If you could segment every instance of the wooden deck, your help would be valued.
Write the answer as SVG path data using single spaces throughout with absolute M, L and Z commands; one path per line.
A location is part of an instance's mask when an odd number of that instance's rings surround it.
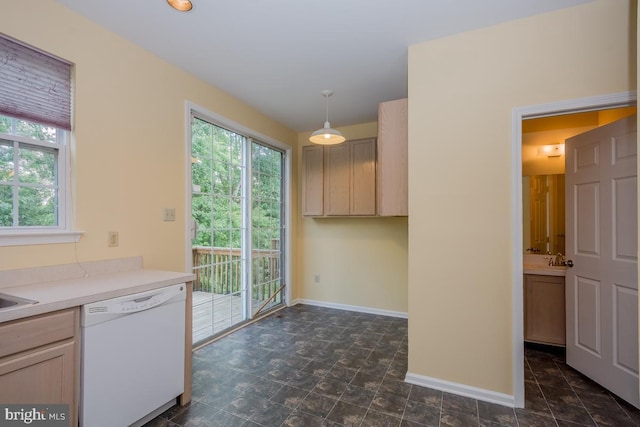
M 199 291 L 193 291 L 193 344 L 220 332 L 242 321 L 242 307 L 240 295 L 229 295 L 215 294 Z
M 192 336 L 194 344 L 211 336 L 219 333 L 232 326 L 243 321 L 241 295 L 232 295 L 216 294 L 200 291 L 193 291 L 193 298 L 192 323 L 193 325 Z M 262 301 L 253 300 L 253 306 L 257 308 L 262 305 Z M 266 306 L 265 311 L 278 304 L 273 302 Z

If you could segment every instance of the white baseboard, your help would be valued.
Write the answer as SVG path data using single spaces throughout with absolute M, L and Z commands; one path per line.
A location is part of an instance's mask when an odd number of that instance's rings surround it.
M 515 407 L 515 399 L 513 395 L 509 395 L 488 390 L 448 381 L 407 372 L 405 382 L 416 385 L 443 391 L 488 402 L 510 407 Z
M 295 299 L 290 302 L 291 306 L 298 304 L 304 304 L 328 308 L 350 311 L 372 314 L 408 319 L 408 313 L 404 312 L 393 311 L 360 306 L 356 306 L 329 302 L 305 299 Z

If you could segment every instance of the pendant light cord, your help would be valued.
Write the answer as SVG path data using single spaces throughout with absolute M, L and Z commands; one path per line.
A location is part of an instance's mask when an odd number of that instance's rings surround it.
M 328 117 L 328 104 L 329 94 L 325 95 L 325 99 L 326 113 L 326 120 L 327 124 L 329 122 Z

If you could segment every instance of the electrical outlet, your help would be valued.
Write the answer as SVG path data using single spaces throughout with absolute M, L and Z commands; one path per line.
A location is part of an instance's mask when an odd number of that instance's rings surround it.
M 108 247 L 118 247 L 119 245 L 119 233 L 117 232 L 108 232 Z
M 164 208 L 163 211 L 163 221 L 168 222 L 176 221 L 175 220 L 175 208 Z
M 319 274 L 315 274 L 313 277 L 314 282 L 315 284 L 319 284 L 320 282 L 320 276 Z

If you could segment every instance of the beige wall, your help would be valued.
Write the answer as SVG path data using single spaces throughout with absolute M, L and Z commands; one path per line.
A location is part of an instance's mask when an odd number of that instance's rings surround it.
M 412 46 L 409 53 L 409 372 L 506 394 L 513 395 L 512 290 L 512 258 L 515 226 L 512 222 L 512 159 L 511 118 L 514 107 L 634 90 L 636 86 L 636 2 L 600 0 L 583 5 Z
M 325 218 L 317 219 L 300 217 L 299 268 L 295 298 L 304 299 L 407 313 L 407 218 Z M 348 140 L 377 136 L 377 122 L 353 126 L 338 128 Z M 310 132 L 299 134 L 299 147 L 309 144 Z M 320 275 L 320 283 L 314 283 L 315 274 Z M 301 147 L 297 157 L 301 156 Z
M 0 270 L 93 260 L 142 255 L 146 267 L 183 270 L 185 255 L 185 101 L 189 100 L 214 112 L 292 146 L 297 143 L 297 134 L 245 105 L 223 92 L 210 86 L 50 0 L 26 0 L 18 2 L 6 2 L 0 15 L 0 29 L 4 33 L 71 61 L 75 64 L 75 120 L 73 157 L 72 161 L 75 190 L 72 195 L 76 208 L 76 229 L 87 231 L 77 245 L 66 244 L 19 247 L 0 247 Z M 120 247 L 107 248 L 107 231 L 119 231 Z M 162 222 L 163 207 L 176 207 L 176 222 Z

